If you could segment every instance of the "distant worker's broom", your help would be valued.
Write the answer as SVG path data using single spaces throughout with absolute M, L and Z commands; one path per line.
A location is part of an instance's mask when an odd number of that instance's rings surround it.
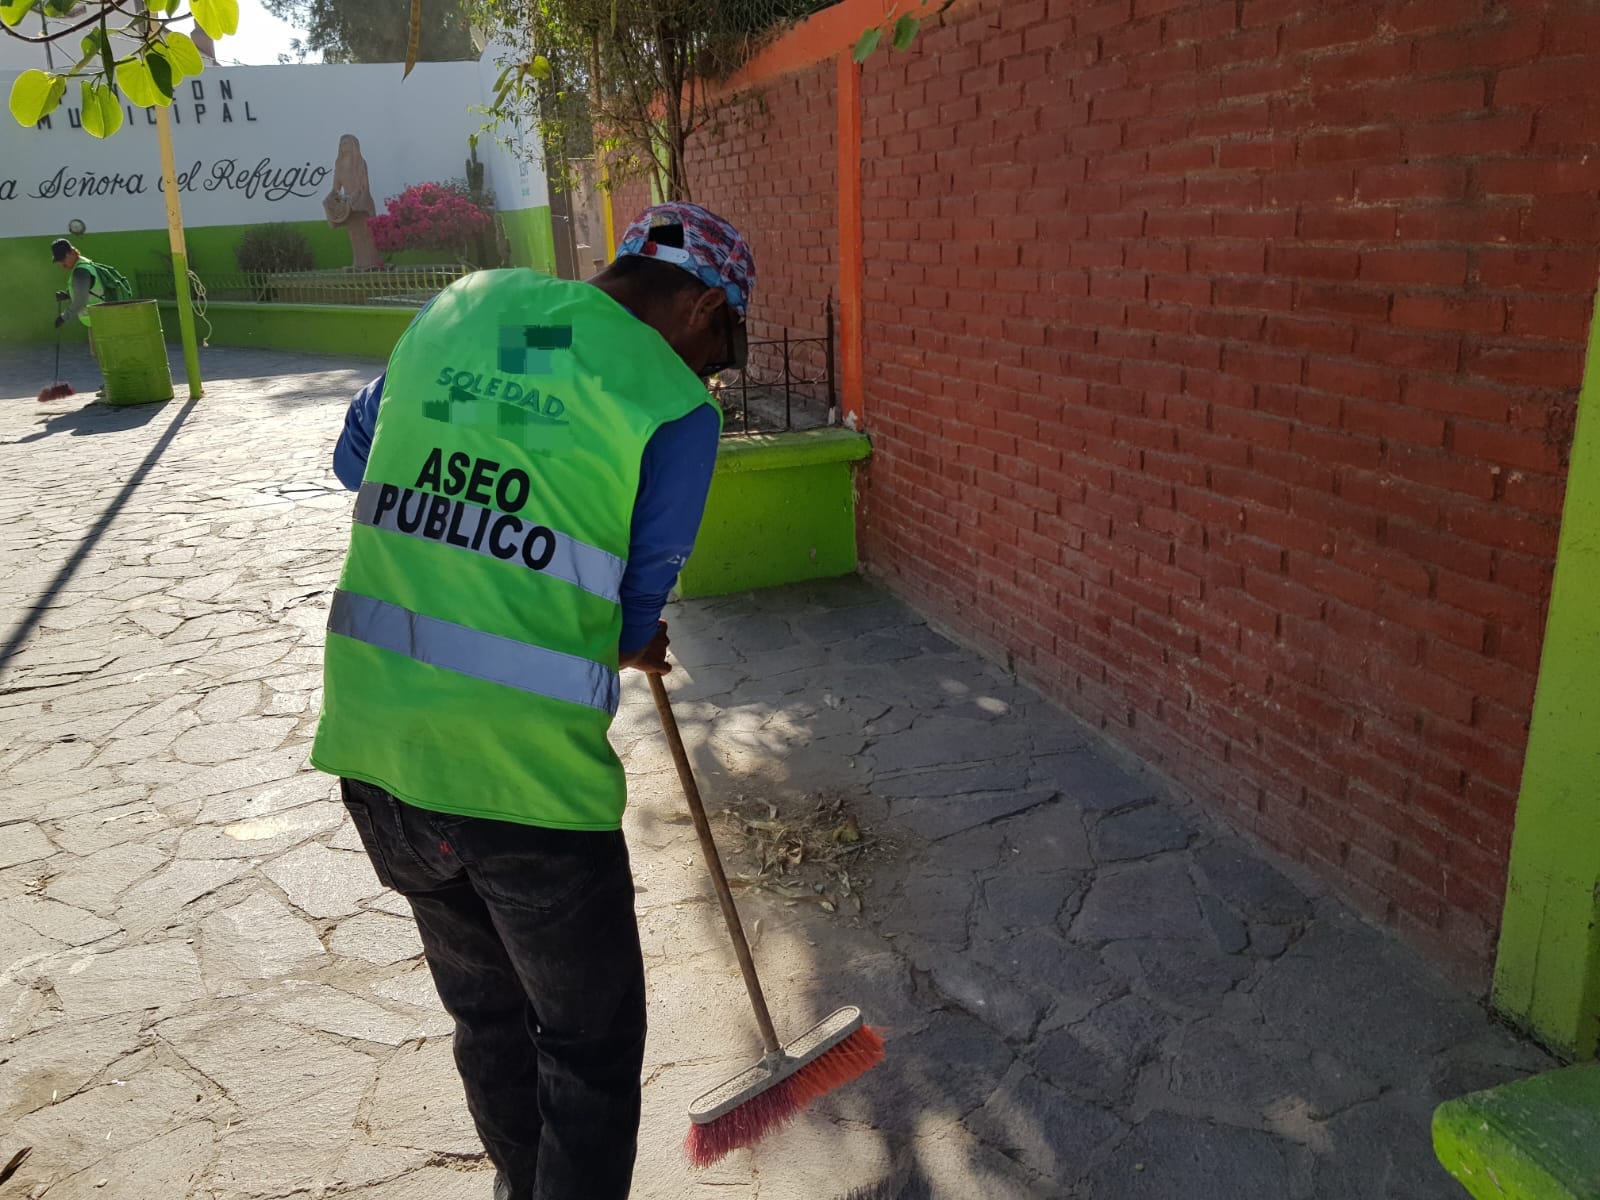
M 694 1166 L 708 1167 L 733 1150 L 750 1145 L 782 1126 L 813 1100 L 856 1079 L 880 1061 L 885 1047 L 879 1032 L 864 1024 L 860 1009 L 850 1005 L 836 1011 L 786 1046 L 779 1043 L 664 683 L 659 675 L 650 675 L 651 690 L 736 953 L 766 1052 L 758 1063 L 696 1099 L 690 1107 L 691 1126 L 685 1141 L 685 1152 Z
M 61 327 L 58 323 L 57 329 L 55 363 L 55 367 L 53 376 L 54 382 L 40 391 L 37 396 L 37 401 L 42 403 L 74 395 L 74 389 L 67 383 L 60 380 Z

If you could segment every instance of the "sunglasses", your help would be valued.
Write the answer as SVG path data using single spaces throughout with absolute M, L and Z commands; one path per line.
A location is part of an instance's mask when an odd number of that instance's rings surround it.
M 744 369 L 748 360 L 748 335 L 745 321 L 735 317 L 732 306 L 724 306 L 725 336 L 726 347 L 723 356 L 706 364 L 700 373 L 708 379 L 730 369 Z

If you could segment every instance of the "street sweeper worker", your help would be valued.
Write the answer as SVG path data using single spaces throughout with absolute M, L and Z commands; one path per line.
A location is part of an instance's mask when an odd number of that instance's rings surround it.
M 443 291 L 404 333 L 382 375 L 355 397 L 335 454 L 335 472 L 357 493 L 349 552 L 331 606 L 325 657 L 325 696 L 311 761 L 340 779 L 342 796 L 380 879 L 410 900 L 439 997 L 456 1022 L 454 1051 L 473 1119 L 496 1171 L 496 1200 L 621 1200 L 629 1194 L 640 1114 L 646 999 L 632 878 L 621 829 L 626 777 L 606 735 L 619 701 L 619 669 L 668 672 L 662 607 L 699 530 L 722 423 L 704 379 L 745 359 L 744 320 L 755 275 L 750 247 L 728 222 L 693 204 L 649 208 L 625 233 L 616 261 L 588 283 L 557 280 L 528 269 L 476 272 Z
M 67 304 L 66 308 L 58 313 L 55 324 L 58 329 L 70 320 L 77 319 L 87 328 L 91 323 L 90 310 L 92 306 L 111 300 L 126 299 L 124 292 L 131 294 L 124 277 L 114 269 L 86 258 L 68 239 L 60 238 L 51 244 L 52 261 L 69 273 L 69 288 L 55 293 L 56 300 Z

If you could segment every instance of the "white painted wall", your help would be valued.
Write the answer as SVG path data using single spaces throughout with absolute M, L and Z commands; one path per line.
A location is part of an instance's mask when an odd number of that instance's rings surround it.
M 410 184 L 463 177 L 468 138 L 485 120 L 471 109 L 485 102 L 493 65 L 466 62 L 419 64 L 408 79 L 397 64 L 363 64 L 209 67 L 202 76 L 182 82 L 173 108 L 175 149 L 185 223 L 192 226 L 319 220 L 341 134 L 358 136 L 378 206 Z M 22 129 L 0 111 L 0 238 L 58 233 L 75 217 L 94 232 L 161 228 L 165 223 L 153 113 L 131 108 L 124 128 L 110 140 L 96 140 L 72 125 L 77 116 L 75 83 L 64 106 L 41 128 Z M 502 208 L 538 207 L 549 203 L 544 172 L 536 166 L 525 171 L 487 136 L 478 145 Z M 9 94 L 14 73 L 0 73 L 0 95 Z

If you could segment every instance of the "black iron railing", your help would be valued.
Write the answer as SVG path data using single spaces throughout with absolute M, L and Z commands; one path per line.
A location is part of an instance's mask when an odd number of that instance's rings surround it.
M 825 334 L 797 336 L 785 326 L 776 337 L 749 341 L 748 366 L 742 371 L 727 371 L 712 384 L 724 411 L 724 436 L 821 428 L 837 423 L 834 315 L 831 297 L 825 307 Z
M 464 266 L 406 266 L 371 271 L 245 272 L 204 272 L 200 277 L 208 301 L 348 305 L 369 305 L 418 308 L 472 269 Z M 140 298 L 170 300 L 176 297 L 171 273 L 140 272 L 135 281 Z

